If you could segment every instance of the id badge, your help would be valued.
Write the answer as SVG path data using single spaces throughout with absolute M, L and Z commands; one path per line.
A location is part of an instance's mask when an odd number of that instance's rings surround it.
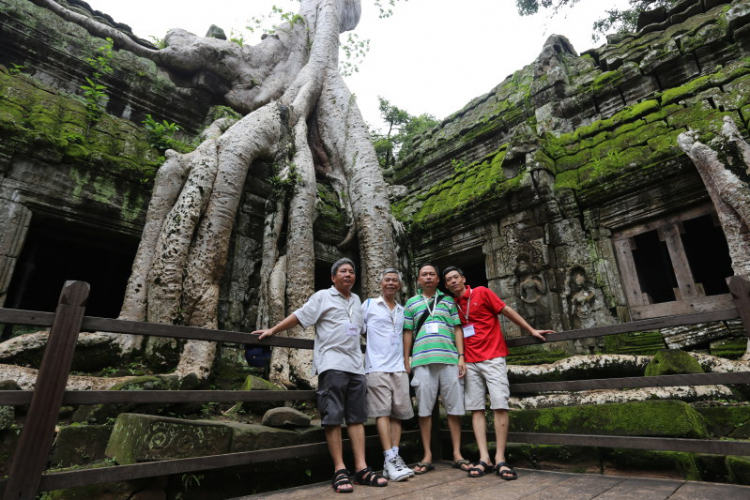
M 345 325 L 346 331 L 346 335 L 349 336 L 358 336 L 360 332 L 360 327 L 356 324 L 352 323 L 348 323 Z
M 391 335 L 390 336 L 390 344 L 393 345 L 398 345 L 402 343 L 399 335 L 393 334 Z
M 463 333 L 463 337 L 466 338 L 473 336 L 475 333 L 474 325 L 470 324 L 469 325 L 463 326 L 462 325 Z
M 430 322 L 432 323 L 426 323 L 425 328 L 426 333 L 433 334 L 437 334 L 439 331 L 439 327 L 438 323 Z

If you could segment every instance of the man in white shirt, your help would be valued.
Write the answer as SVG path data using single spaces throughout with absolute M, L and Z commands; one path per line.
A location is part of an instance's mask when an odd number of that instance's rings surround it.
M 397 269 L 389 268 L 380 273 L 379 279 L 382 295 L 376 299 L 369 299 L 364 302 L 362 308 L 367 338 L 367 347 L 365 359 L 365 370 L 367 378 L 367 388 L 368 416 L 376 419 L 380 441 L 384 451 L 384 476 L 391 481 L 402 481 L 415 474 L 408 468 L 399 454 L 399 447 L 403 420 L 412 418 L 414 414 L 409 393 L 409 379 L 405 370 L 403 352 L 403 338 L 404 308 L 395 301 L 401 287 L 401 274 Z
M 318 377 L 318 405 L 329 451 L 334 464 L 333 489 L 339 493 L 351 492 L 353 488 L 349 472 L 343 460 L 341 423 L 346 422 L 355 462 L 354 483 L 379 487 L 387 485 L 387 481 L 367 466 L 365 459 L 365 442 L 364 423 L 367 419 L 366 404 L 366 383 L 360 346 L 360 335 L 364 329 L 360 298 L 351 291 L 356 278 L 354 263 L 345 258 L 335 262 L 331 270 L 333 287 L 316 292 L 305 304 L 272 328 L 251 332 L 260 335 L 259 340 L 300 325 L 304 328 L 316 325 L 313 365 Z

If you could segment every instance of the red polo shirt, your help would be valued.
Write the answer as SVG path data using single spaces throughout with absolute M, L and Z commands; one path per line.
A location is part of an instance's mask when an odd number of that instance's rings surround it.
M 467 285 L 463 296 L 455 299 L 459 313 L 459 317 L 463 326 L 470 324 L 474 325 L 475 335 L 464 338 L 465 356 L 465 361 L 473 363 L 495 358 L 507 356 L 508 350 L 502 334 L 498 315 L 506 304 L 492 291 L 486 287 L 480 286 L 473 289 Z M 468 303 L 470 297 L 471 302 L 470 307 Z M 465 317 L 468 311 L 469 317 Z

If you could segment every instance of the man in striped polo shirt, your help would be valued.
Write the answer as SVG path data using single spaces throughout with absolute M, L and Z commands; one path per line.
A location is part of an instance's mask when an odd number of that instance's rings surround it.
M 430 442 L 432 422 L 431 415 L 439 391 L 447 412 L 453 450 L 453 466 L 467 471 L 471 464 L 462 457 L 460 449 L 460 416 L 465 414 L 463 388 L 459 379 L 465 375 L 465 364 L 463 346 L 463 336 L 454 300 L 437 289 L 439 278 L 437 266 L 428 263 L 421 266 L 418 271 L 419 294 L 407 301 L 404 310 L 404 362 L 407 373 L 413 371 L 412 383 L 417 398 L 420 432 L 424 450 L 423 459 L 413 469 L 416 474 L 423 474 L 434 469 Z

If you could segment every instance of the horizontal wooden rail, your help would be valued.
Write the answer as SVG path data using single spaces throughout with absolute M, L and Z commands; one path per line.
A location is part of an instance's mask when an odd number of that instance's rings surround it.
M 750 441 L 734 441 L 714 439 L 694 439 L 659 437 L 571 434 L 531 432 L 508 432 L 508 443 L 523 444 L 556 445 L 609 448 L 619 448 L 700 453 L 722 455 L 731 455 L 750 456 Z M 473 430 L 462 430 L 462 435 L 469 439 L 473 439 Z M 440 435 L 447 439 L 450 435 L 449 430 L 441 428 Z M 487 436 L 490 441 L 495 439 L 494 433 L 488 430 Z
M 184 339 L 189 339 L 309 349 L 313 349 L 313 340 L 282 337 L 274 337 L 260 342 L 255 335 L 235 331 L 213 330 L 195 327 L 157 324 L 87 316 L 83 318 L 82 329 L 89 331 L 99 331 Z M 620 324 L 567 331 L 548 335 L 547 342 L 557 342 L 645 331 L 717 321 L 725 321 L 740 318 L 740 312 L 735 308 L 667 317 L 655 318 Z M 51 326 L 55 313 L 33 311 L 25 311 L 0 308 L 0 323 L 7 323 L 37 326 Z M 515 347 L 542 343 L 538 339 L 531 337 L 523 337 L 505 340 L 509 347 Z
M 621 389 L 641 387 L 699 386 L 704 385 L 737 384 L 750 384 L 750 371 L 746 372 L 685 374 L 673 375 L 629 377 L 623 378 L 579 380 L 555 382 L 539 382 L 510 384 L 510 394 L 520 394 L 563 391 L 578 391 L 600 389 Z
M 287 459 L 320 455 L 328 452 L 327 443 L 313 443 L 279 448 L 182 459 L 160 461 L 93 469 L 48 473 L 43 475 L 40 482 L 40 491 L 57 490 L 104 483 L 125 481 L 165 475 L 195 472 Z M 419 437 L 419 430 L 402 432 L 402 441 L 414 440 Z M 366 446 L 379 446 L 379 437 L 374 435 L 366 437 Z M 348 439 L 343 439 L 344 449 L 351 450 L 351 444 Z M 0 480 L 0 495 L 4 489 L 7 480 Z
M 269 390 L 253 390 L 249 391 L 233 390 L 202 390 L 182 391 L 161 390 L 105 391 L 65 391 L 62 404 L 73 405 L 140 403 L 160 403 L 169 404 L 189 402 L 193 403 L 216 402 L 289 401 L 302 401 L 313 400 L 317 397 L 314 390 L 275 391 Z M 18 406 L 30 404 L 33 391 L 0 391 L 0 405 Z
M 567 331 L 546 335 L 547 342 L 555 342 L 573 340 L 619 334 L 646 331 L 718 321 L 724 321 L 741 318 L 737 308 L 729 308 L 720 310 L 674 316 L 655 318 L 620 324 Z M 515 347 L 542 343 L 542 341 L 530 336 L 526 336 L 518 338 L 508 339 L 505 341 L 509 347 Z
M 277 336 L 258 342 L 258 336 L 240 332 L 208 329 L 196 327 L 158 324 L 87 316 L 83 318 L 82 329 L 89 331 L 101 331 L 174 338 L 190 340 L 203 340 L 223 342 L 266 345 L 271 346 L 291 347 L 302 349 L 313 349 L 313 339 L 300 339 Z
M 314 400 L 316 396 L 315 390 L 276 391 L 270 390 L 252 391 L 230 390 L 195 390 L 191 391 L 163 390 L 141 391 L 108 391 L 65 391 L 62 403 L 69 405 L 93 404 L 156 403 L 172 404 L 185 402 L 189 396 L 190 402 L 202 403 L 207 402 L 298 401 Z M 748 372 L 690 374 L 604 379 L 579 380 L 559 382 L 540 382 L 511 384 L 510 389 L 512 394 L 521 394 L 566 391 L 577 391 L 601 389 L 620 389 L 642 387 L 660 387 L 735 384 L 750 384 L 750 371 Z M 0 405 L 20 406 L 30 404 L 33 391 L 8 391 L 0 391 Z
M 583 446 L 610 448 L 620 448 L 703 453 L 721 455 L 735 455 L 750 456 L 750 441 L 737 441 L 649 437 L 600 435 L 560 434 L 548 433 L 509 432 L 508 442 L 519 443 L 554 445 Z
M 297 348 L 304 349 L 313 349 L 313 339 L 300 339 L 277 336 L 258 342 L 258 336 L 241 332 L 207 329 L 195 327 L 159 324 L 103 318 L 85 316 L 82 321 L 81 329 L 87 331 L 97 331 L 183 339 L 188 340 L 200 340 Z M 54 319 L 54 313 L 0 308 L 0 323 L 47 327 L 51 326 Z
M 13 309 L 0 308 L 0 323 L 1 323 L 46 327 L 50 327 L 54 320 L 55 313 L 53 312 L 32 311 Z

